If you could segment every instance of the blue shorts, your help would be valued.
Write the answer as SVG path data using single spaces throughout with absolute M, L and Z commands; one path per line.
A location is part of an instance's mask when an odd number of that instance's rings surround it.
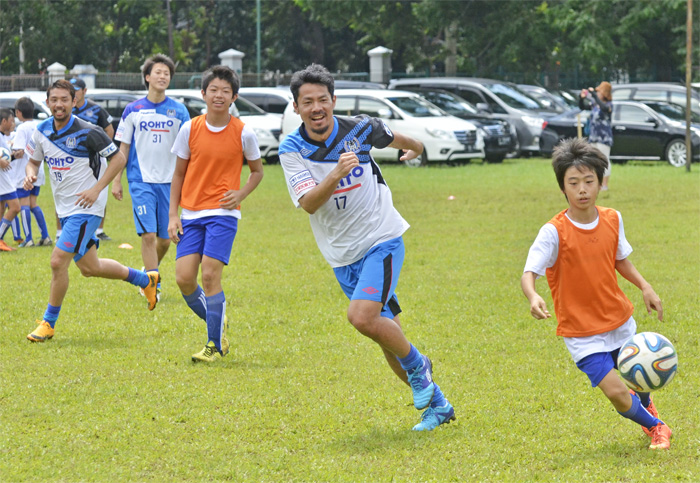
M 351 300 L 369 300 L 379 302 L 383 304 L 381 315 L 392 319 L 401 312 L 395 292 L 405 253 L 403 238 L 399 237 L 372 247 L 362 259 L 350 265 L 334 268 L 335 275 L 345 294 Z
M 35 186 L 30 190 L 26 190 L 21 188 L 17 189 L 17 192 L 18 198 L 23 198 L 31 196 L 29 195 L 38 196 L 40 191 L 40 186 Z
M 232 216 L 209 216 L 206 217 L 188 220 L 182 220 L 183 233 L 177 246 L 176 253 L 176 259 L 185 256 L 197 253 L 220 261 L 228 265 L 233 244 L 237 231 L 238 219 Z
M 585 357 L 576 363 L 577 367 L 589 377 L 592 387 L 596 387 L 609 372 L 613 369 L 617 369 L 617 360 L 620 348 L 619 348 L 609 352 L 603 352 L 591 354 Z
M 6 201 L 18 198 L 17 191 L 12 191 L 12 192 L 1 195 L 0 196 L 0 201 Z
M 134 222 L 136 228 L 137 234 L 141 235 L 144 233 L 156 233 L 158 237 L 168 239 L 169 208 L 170 192 L 170 183 L 149 183 L 129 181 L 129 190 L 132 200 Z
M 77 263 L 93 245 L 99 248 L 99 239 L 94 235 L 102 220 L 102 217 L 95 215 L 78 214 L 59 219 L 62 227 L 62 232 L 56 243 L 56 247 L 66 252 L 76 254 L 73 258 Z

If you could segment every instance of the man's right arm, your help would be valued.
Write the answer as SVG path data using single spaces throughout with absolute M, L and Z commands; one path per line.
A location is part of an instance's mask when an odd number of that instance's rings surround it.
M 337 187 L 341 179 L 347 176 L 355 167 L 359 166 L 359 161 L 355 153 L 351 152 L 344 152 L 340 157 L 336 166 L 322 181 L 309 191 L 302 196 L 298 201 L 300 206 L 308 213 L 313 214 L 324 204 L 330 199 Z

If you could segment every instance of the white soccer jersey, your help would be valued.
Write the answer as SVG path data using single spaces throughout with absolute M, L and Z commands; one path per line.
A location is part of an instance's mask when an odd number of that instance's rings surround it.
M 12 160 L 10 166 L 5 170 L 0 170 L 0 195 L 8 194 L 16 191 L 16 182 L 15 173 L 13 167 L 17 160 Z M 10 141 L 9 137 L 1 133 L 0 134 L 0 146 L 5 148 L 12 152 L 9 142 Z
M 15 161 L 22 165 L 17 167 L 18 171 L 17 175 L 18 179 L 18 188 L 23 188 L 23 182 L 26 175 L 26 168 L 29 158 L 29 154 L 27 151 L 27 146 L 30 142 L 39 123 L 38 119 L 24 122 L 17 127 L 12 149 L 19 150 L 24 150 L 24 156 L 20 159 Z M 34 184 L 34 186 L 43 186 L 45 183 L 45 175 L 42 161 L 37 174 L 37 180 Z
M 183 123 L 190 119 L 189 114 L 184 105 L 167 97 L 161 103 L 154 104 L 145 97 L 129 104 L 124 111 L 114 139 L 131 145 L 127 162 L 127 181 L 133 181 L 151 183 L 171 183 L 176 163 L 176 156 L 171 153 L 171 148 Z
M 57 215 L 61 218 L 77 214 L 104 215 L 108 191 L 106 187 L 91 208 L 84 208 L 75 204 L 78 194 L 93 187 L 104 174 L 107 164 L 105 159 L 114 155 L 118 149 L 100 127 L 72 116 L 68 124 L 59 131 L 55 130 L 52 117 L 40 123 L 27 148 L 32 160 L 46 162 L 49 169 L 49 178 L 51 183 Z
M 325 143 L 319 143 L 309 139 L 302 127 L 285 137 L 279 149 L 280 157 L 291 198 L 295 205 L 299 208 L 299 199 L 315 187 L 336 167 L 340 154 L 349 151 L 357 153 L 360 165 L 342 180 L 329 200 L 310 216 L 311 227 L 321 252 L 332 267 L 346 266 L 359 260 L 374 246 L 400 236 L 410 227 L 394 207 L 391 192 L 383 178 L 381 171 L 369 154 L 372 147 L 382 148 L 388 146 L 393 140 L 393 134 L 381 120 L 364 116 L 354 118 L 336 116 L 333 131 Z

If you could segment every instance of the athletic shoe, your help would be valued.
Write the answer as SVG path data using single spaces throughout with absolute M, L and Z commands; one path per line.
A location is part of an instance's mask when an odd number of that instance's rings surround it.
M 408 381 L 412 389 L 413 395 L 414 405 L 416 409 L 425 409 L 430 403 L 433 397 L 435 389 L 435 385 L 432 380 L 432 364 L 428 356 L 422 355 L 423 361 L 422 365 L 415 369 L 411 373 L 407 373 L 408 377 Z
M 192 355 L 192 362 L 215 362 L 222 359 L 223 355 L 220 351 L 216 349 L 214 342 L 209 341 L 205 347 L 201 351 L 197 353 Z
M 4 240 L 0 240 L 0 251 L 7 251 L 5 252 L 15 251 L 16 249 L 12 247 L 8 246 Z
M 112 241 L 112 238 L 108 236 L 105 232 L 103 232 L 101 233 L 96 235 L 97 238 L 102 241 Z
M 445 423 L 449 424 L 451 421 L 456 419 L 454 410 L 452 406 L 448 401 L 444 406 L 438 407 L 430 407 L 424 411 L 421 417 L 421 422 L 416 425 L 412 428 L 415 431 L 431 431 L 440 425 Z
M 53 337 L 55 332 L 48 322 L 41 320 L 43 321 L 39 321 L 38 320 L 39 324 L 35 330 L 27 336 L 27 339 L 33 342 L 42 342 Z
M 156 294 L 157 303 L 161 301 L 161 285 L 160 280 L 157 285 Z M 145 294 L 144 289 L 139 287 L 139 293 L 141 296 L 145 296 Z M 145 267 L 141 267 L 141 271 L 145 271 Z
M 668 426 L 663 423 L 660 423 L 652 429 L 652 441 L 648 449 L 670 449 L 670 439 L 672 435 L 672 431 Z
M 53 242 L 51 238 L 49 237 L 45 237 L 47 238 L 42 238 L 37 245 L 38 246 L 49 246 L 53 245 Z
M 19 248 L 32 247 L 36 246 L 32 239 L 28 239 L 23 242 L 19 244 Z
M 225 314 L 224 319 L 224 328 L 222 337 L 221 341 L 222 355 L 224 356 L 228 354 L 229 352 L 230 345 L 226 335 L 228 327 L 228 318 Z
M 158 272 L 154 271 L 148 271 L 147 274 L 149 278 L 149 283 L 144 289 L 144 294 L 148 302 L 148 309 L 152 311 L 155 308 L 158 301 L 157 292 L 157 285 L 160 281 L 160 276 Z

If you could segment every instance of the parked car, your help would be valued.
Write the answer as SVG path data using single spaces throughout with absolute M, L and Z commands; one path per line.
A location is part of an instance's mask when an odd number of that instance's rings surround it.
M 675 167 L 684 166 L 686 161 L 685 132 L 685 123 L 673 120 L 657 112 L 643 103 L 631 101 L 614 101 L 612 125 L 613 129 L 613 144 L 610 155 L 611 161 L 626 161 L 631 159 L 644 160 L 664 160 Z M 559 116 L 549 119 L 545 122 L 541 142 L 542 155 L 550 156 L 554 147 L 563 139 L 577 137 L 577 116 L 580 111 L 572 110 Z M 693 160 L 700 160 L 700 129 L 692 127 L 692 141 Z M 584 124 L 589 112 L 585 111 L 581 114 L 580 125 Z
M 420 95 L 449 114 L 469 121 L 479 128 L 484 139 L 485 160 L 491 163 L 500 163 L 510 153 L 516 150 L 517 143 L 517 134 L 515 130 L 507 121 L 489 118 L 478 111 L 472 104 L 451 92 L 440 89 L 426 89 L 418 88 L 409 90 Z
M 269 164 L 278 162 L 278 155 L 280 127 L 280 117 L 267 113 L 254 104 L 239 96 L 232 107 L 232 114 L 239 118 L 246 124 L 252 127 L 257 137 L 261 155 Z M 206 112 L 206 104 L 201 95 L 201 90 L 193 89 L 170 89 L 165 93 L 170 97 L 184 104 L 193 118 Z
M 259 107 L 264 111 L 270 114 L 275 114 L 281 117 L 287 105 L 292 99 L 292 94 L 288 86 L 282 86 L 278 87 L 241 87 L 239 91 L 239 96 L 251 102 Z
M 34 119 L 41 120 L 46 119 L 52 115 L 50 110 L 46 104 L 46 91 L 13 91 L 11 92 L 4 92 L 0 93 L 0 108 L 10 108 L 14 113 L 14 105 L 18 98 L 25 97 L 29 97 L 34 104 Z M 16 117 L 16 124 L 19 125 L 20 121 Z
M 684 85 L 672 83 L 631 83 L 627 84 L 613 84 L 613 100 L 658 101 L 686 106 L 686 88 Z M 700 116 L 700 93 L 694 89 L 691 89 L 691 110 Z
M 413 92 L 390 90 L 354 89 L 340 89 L 335 91 L 336 103 L 334 114 L 339 115 L 354 116 L 364 114 L 382 119 L 389 128 L 420 140 L 424 145 L 424 153 L 419 157 L 406 163 L 411 166 L 424 165 L 429 161 L 466 161 L 470 159 L 484 157 L 484 139 L 473 123 L 450 115 Z M 283 136 L 298 128 L 302 121 L 294 111 L 291 101 L 284 113 L 282 130 Z M 371 152 L 376 161 L 399 161 L 401 154 L 396 148 L 375 149 Z
M 543 108 L 540 104 L 512 83 L 490 79 L 446 77 L 444 78 L 429 78 L 395 79 L 390 82 L 389 89 L 417 88 L 435 88 L 447 90 L 465 99 L 474 105 L 481 111 L 494 118 L 505 120 L 514 126 L 518 136 L 519 150 L 527 155 L 539 153 L 539 141 L 542 123 L 546 117 L 557 115 L 555 111 Z
M 524 84 L 517 84 L 518 88 L 519 88 L 527 93 L 539 103 L 543 108 L 561 113 L 565 112 L 575 106 L 570 105 L 568 100 L 557 93 L 540 86 Z
M 112 125 L 116 134 L 116 132 L 124 110 L 128 104 L 145 96 L 127 90 L 117 89 L 97 89 L 88 89 L 85 97 L 95 102 L 107 111 L 112 117 Z

